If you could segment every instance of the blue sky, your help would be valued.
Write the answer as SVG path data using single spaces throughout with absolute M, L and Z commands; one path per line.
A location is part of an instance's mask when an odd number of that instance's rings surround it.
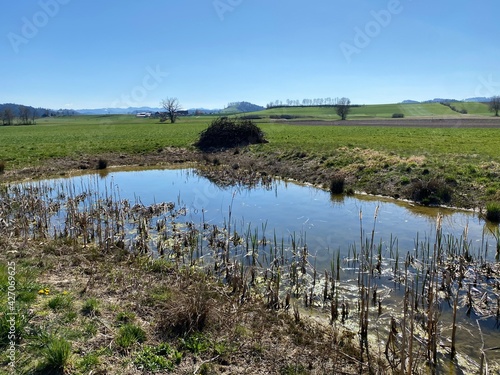
M 77 0 L 38 0 L 34 1 L 13 1 L 3 7 L 0 25 L 0 103 L 11 102 L 56 109 L 143 106 L 157 106 L 162 98 L 177 97 L 184 107 L 220 108 L 233 101 L 249 101 L 260 105 L 276 100 L 348 96 L 356 104 L 392 103 L 407 99 L 424 100 L 439 97 L 462 99 L 477 96 L 500 95 L 500 23 L 498 19 L 500 4 L 498 0 L 471 1 L 391 0 L 314 0 L 310 1 L 286 0 L 149 0 L 145 1 Z

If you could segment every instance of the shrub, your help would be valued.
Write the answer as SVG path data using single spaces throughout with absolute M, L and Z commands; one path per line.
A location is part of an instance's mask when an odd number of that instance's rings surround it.
M 486 218 L 491 221 L 496 223 L 500 223 L 500 202 L 489 202 L 486 206 Z
M 343 175 L 337 174 L 338 175 L 334 175 L 330 181 L 329 188 L 330 193 L 333 194 L 341 194 L 344 192 L 345 178 Z
M 403 113 L 394 113 L 392 116 L 392 118 L 403 118 L 405 117 Z
M 262 130 L 250 120 L 240 119 L 230 119 L 226 117 L 219 117 L 212 122 L 209 127 L 200 133 L 200 138 L 195 144 L 197 148 L 204 150 L 226 148 L 230 148 L 252 144 L 266 143 Z

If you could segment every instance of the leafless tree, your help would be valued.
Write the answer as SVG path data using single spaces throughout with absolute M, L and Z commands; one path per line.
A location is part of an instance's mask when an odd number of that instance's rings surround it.
M 171 123 L 175 123 L 176 120 L 178 115 L 178 111 L 182 108 L 177 98 L 167 98 L 162 100 L 160 104 L 165 110 L 167 115 L 171 122 Z
M 346 120 L 347 116 L 350 111 L 351 105 L 350 99 L 346 98 L 347 97 L 343 97 L 338 100 L 338 101 L 336 105 L 336 110 L 337 114 L 341 117 L 341 120 Z
M 11 108 L 5 108 L 2 115 L 2 121 L 3 125 L 12 125 L 14 118 L 14 114 Z
M 29 125 L 30 123 L 30 108 L 26 106 L 19 106 L 19 116 L 20 124 L 25 125 Z
M 491 112 L 495 112 L 495 116 L 499 117 L 500 103 L 500 96 L 493 96 L 490 100 L 489 104 L 489 108 Z

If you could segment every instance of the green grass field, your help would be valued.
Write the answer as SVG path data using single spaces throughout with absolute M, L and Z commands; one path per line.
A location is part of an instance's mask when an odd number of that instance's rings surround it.
M 192 147 L 199 134 L 211 121 L 214 117 L 182 118 L 175 124 L 161 123 L 157 120 L 136 118 L 132 116 L 79 116 L 72 118 L 54 118 L 39 120 L 35 126 L 22 126 L 0 127 L 0 137 L 2 144 L 0 151 L 0 160 L 6 161 L 6 169 L 14 169 L 37 164 L 42 161 L 56 157 L 64 157 L 77 158 L 82 155 L 94 155 L 106 153 L 149 153 L 163 147 Z M 270 143 L 254 147 L 262 151 L 297 150 L 318 154 L 328 153 L 340 147 L 356 147 L 396 153 L 402 155 L 432 155 L 438 157 L 461 157 L 474 154 L 476 159 L 485 161 L 489 160 L 500 161 L 500 138 L 498 129 L 466 128 L 369 127 L 350 126 L 347 120 L 346 126 L 326 127 L 288 125 L 265 122 L 260 124 Z M 388 114 L 396 107 L 388 107 Z M 447 107 L 437 104 L 437 106 L 447 109 Z M 324 107 L 318 112 L 327 111 Z M 374 111 L 380 111 L 378 106 Z
M 412 117 L 423 117 L 444 116 L 459 117 L 463 115 L 452 110 L 448 107 L 438 103 L 424 103 L 420 104 L 394 104 L 364 105 L 353 107 L 347 119 L 391 118 L 394 113 L 400 113 L 404 114 L 405 118 Z M 283 115 L 288 115 L 309 118 L 313 118 L 325 120 L 339 120 L 334 107 L 279 107 L 257 112 L 248 113 L 247 115 L 254 115 L 266 118 L 270 116 Z M 491 116 L 492 114 L 488 109 L 488 105 L 484 103 L 460 103 L 451 103 L 459 110 L 466 109 L 469 115 Z

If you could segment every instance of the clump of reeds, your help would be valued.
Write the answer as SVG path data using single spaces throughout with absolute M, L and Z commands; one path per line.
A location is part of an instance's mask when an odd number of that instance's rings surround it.
M 329 186 L 329 190 L 331 194 L 342 194 L 344 191 L 345 181 L 345 177 L 341 174 L 335 174 L 330 180 Z
M 100 158 L 98 161 L 97 165 L 97 169 L 100 170 L 106 169 L 108 165 L 108 161 L 104 159 Z
M 486 218 L 490 221 L 497 223 L 500 223 L 500 202 L 489 202 L 486 206 Z

